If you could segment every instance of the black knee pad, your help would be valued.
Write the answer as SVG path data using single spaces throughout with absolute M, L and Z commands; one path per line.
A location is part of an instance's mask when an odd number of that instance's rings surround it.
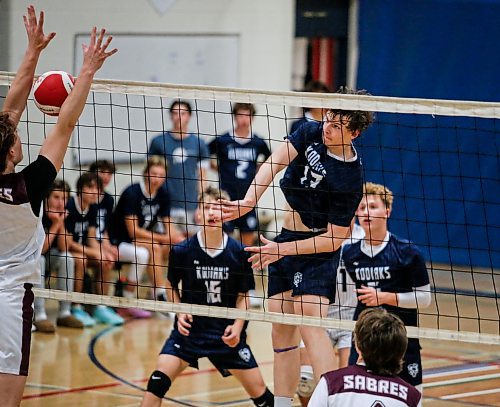
M 156 369 L 151 375 L 149 379 L 147 387 L 147 391 L 153 394 L 162 400 L 166 393 L 169 389 L 171 385 L 171 379 L 164 373 Z

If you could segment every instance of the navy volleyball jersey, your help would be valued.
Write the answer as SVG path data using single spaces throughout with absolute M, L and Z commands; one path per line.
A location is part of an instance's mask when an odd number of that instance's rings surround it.
M 210 154 L 216 155 L 218 162 L 221 189 L 226 190 L 232 200 L 242 199 L 255 176 L 259 156 L 263 156 L 263 161 L 271 155 L 269 148 L 265 141 L 253 133 L 251 137 L 246 143 L 241 143 L 235 140 L 232 134 L 227 133 L 223 135 L 216 137 L 209 145 Z
M 419 249 L 409 241 L 390 234 L 389 239 L 384 249 L 373 257 L 364 252 L 361 241 L 343 248 L 343 258 L 346 269 L 358 288 L 363 285 L 376 288 L 383 292 L 405 293 L 412 292 L 414 287 L 420 287 L 429 284 L 429 279 L 424 258 Z M 417 308 L 403 308 L 387 305 L 382 305 L 385 309 L 399 316 L 407 326 L 417 326 L 418 321 Z M 354 316 L 355 321 L 366 306 L 359 301 Z
M 112 220 L 112 216 L 114 205 L 114 199 L 112 195 L 104 191 L 102 198 L 99 202 L 95 204 L 97 212 L 97 225 L 96 236 L 98 240 L 102 240 L 102 238 L 105 232 L 109 231 Z
M 238 293 L 245 293 L 256 287 L 250 263 L 248 262 L 249 254 L 243 250 L 243 244 L 230 237 L 225 235 L 226 242 L 223 251 L 214 257 L 209 256 L 200 245 L 199 241 L 202 231 L 172 248 L 169 260 L 168 278 L 174 288 L 178 287 L 182 281 L 181 302 L 193 304 L 234 308 L 236 304 Z M 190 335 L 211 338 L 221 338 L 227 326 L 233 324 L 234 320 L 219 318 L 212 318 L 200 316 L 193 316 L 193 322 L 190 331 Z M 245 334 L 243 330 L 241 337 L 244 338 Z
M 112 232 L 112 239 L 116 242 L 132 242 L 132 238 L 128 233 L 125 222 L 125 217 L 133 215 L 137 216 L 139 227 L 145 229 L 158 233 L 167 233 L 160 219 L 170 216 L 170 198 L 166 186 L 162 186 L 154 196 L 147 196 L 143 182 L 139 183 L 133 184 L 126 188 L 120 197 L 114 213 L 114 226 Z
M 89 228 L 93 227 L 97 227 L 97 209 L 95 205 L 91 205 L 86 212 L 81 210 L 74 196 L 71 196 L 68 201 L 66 207 L 68 214 L 65 220 L 65 226 L 67 230 L 72 236 L 74 241 L 82 245 L 86 245 L 87 243 Z
M 289 205 L 298 212 L 304 225 L 312 229 L 324 229 L 328 223 L 345 227 L 349 226 L 361 199 L 363 187 L 362 166 L 359 156 L 353 161 L 343 161 L 330 155 L 322 141 L 322 123 L 314 122 L 303 123 L 299 129 L 288 137 L 291 143 L 299 154 L 289 165 L 280 183 L 281 188 Z

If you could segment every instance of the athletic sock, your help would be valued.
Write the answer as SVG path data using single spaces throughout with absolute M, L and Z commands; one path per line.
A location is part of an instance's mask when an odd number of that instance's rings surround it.
M 289 397 L 274 396 L 274 407 L 292 407 L 292 405 L 293 399 Z
M 256 398 L 252 398 L 252 400 L 255 406 L 260 407 L 273 407 L 274 405 L 274 396 L 272 392 L 266 387 L 265 391 L 260 397 Z
M 71 315 L 71 302 L 69 301 L 60 301 L 59 310 L 59 317 L 66 317 Z

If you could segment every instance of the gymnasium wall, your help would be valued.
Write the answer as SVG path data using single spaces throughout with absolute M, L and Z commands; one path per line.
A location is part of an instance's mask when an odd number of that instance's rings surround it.
M 390 123 L 381 131 L 375 128 L 364 135 L 363 154 L 368 179 L 387 184 L 394 192 L 396 197 L 391 226 L 394 231 L 416 242 L 425 250 L 427 258 L 433 262 L 459 264 L 467 266 L 500 267 L 500 182 L 498 121 L 468 118 L 461 119 L 432 117 L 418 118 L 400 117 L 397 123 L 391 116 L 379 114 L 379 121 Z M 500 24 L 500 2 L 486 0 L 405 0 L 359 0 L 358 30 L 359 34 L 359 68 L 357 74 L 357 86 L 368 90 L 374 95 L 487 101 L 500 101 L 500 81 L 497 76 L 500 63 Z
M 225 86 L 275 90 L 290 90 L 294 29 L 294 2 L 290 0 L 178 0 L 174 1 L 148 0 L 41 0 L 35 2 L 36 10 L 46 10 L 46 30 L 57 31 L 57 36 L 43 54 L 37 69 L 38 73 L 56 69 L 75 74 L 75 39 L 77 35 L 89 31 L 93 25 L 106 28 L 111 34 L 141 34 L 158 36 L 170 34 L 230 35 L 238 37 L 237 68 L 237 83 L 230 83 Z M 1 0 L 2 21 L 6 20 L 10 25 L 7 36 L 0 37 L 0 49 L 8 48 L 8 63 L 3 65 L 3 69 L 15 71 L 22 59 L 26 45 L 26 35 L 21 16 L 32 1 L 18 0 Z M 111 187 L 119 193 L 130 181 L 130 176 L 117 179 L 117 185 Z M 255 129 L 266 135 L 267 125 L 264 117 L 255 120 Z M 157 3 L 160 7 L 164 4 L 173 3 L 164 14 L 157 12 L 152 4 Z M 30 142 L 36 144 L 42 140 L 43 135 L 30 133 Z M 25 147 L 26 159 L 37 151 L 38 147 Z M 67 172 L 68 181 L 73 185 L 78 173 Z M 141 173 L 142 163 L 134 163 L 134 172 Z M 74 165 L 73 158 L 68 154 L 66 158 L 66 165 Z M 272 196 L 268 196 L 265 201 L 273 204 Z M 107 78 L 97 72 L 96 78 Z M 169 81 L 166 74 L 160 81 Z M 132 77 L 119 79 L 140 80 Z M 132 53 L 128 47 L 124 52 L 130 52 L 133 59 Z M 234 64 L 234 60 L 227 63 Z

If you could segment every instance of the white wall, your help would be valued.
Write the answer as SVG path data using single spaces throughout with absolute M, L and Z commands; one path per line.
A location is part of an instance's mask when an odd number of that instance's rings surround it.
M 74 58 L 73 51 L 75 34 L 89 32 L 92 26 L 105 27 L 112 33 L 167 33 L 240 34 L 240 86 L 247 88 L 282 90 L 290 90 L 290 85 L 294 27 L 294 0 L 177 0 L 164 16 L 157 13 L 147 0 L 40 0 L 35 3 L 37 10 L 45 9 L 46 13 L 46 31 L 57 31 L 57 36 L 39 63 L 38 72 L 56 69 L 72 72 Z M 15 70 L 22 58 L 26 42 L 22 16 L 31 1 L 17 0 L 10 0 L 10 15 L 11 27 L 9 40 L 11 47 L 9 65 L 11 70 Z
M 26 36 L 22 18 L 27 6 L 33 2 L 38 11 L 43 9 L 46 13 L 45 28 L 47 32 L 54 31 L 58 33 L 50 46 L 44 52 L 37 68 L 37 73 L 58 69 L 77 74 L 74 70 L 74 43 L 76 34 L 89 32 L 92 26 L 105 27 L 111 33 L 123 33 L 184 34 L 188 33 L 209 34 L 239 34 L 239 86 L 246 88 L 277 90 L 291 90 L 292 61 L 294 28 L 294 0 L 176 0 L 164 15 L 157 13 L 148 0 L 41 0 L 37 1 L 5 0 L 10 6 L 3 9 L 9 14 L 10 29 L 7 41 L 10 50 L 9 54 L 8 70 L 15 72 L 23 56 L 26 45 Z M 43 136 L 30 131 L 28 148 L 27 131 L 21 127 L 26 157 L 35 155 Z M 65 177 L 72 185 L 78 174 L 78 171 L 66 171 Z M 119 191 L 125 185 L 117 185 L 111 189 Z M 72 164 L 68 158 L 65 163 L 69 170 Z M 141 172 L 135 169 L 135 173 Z

